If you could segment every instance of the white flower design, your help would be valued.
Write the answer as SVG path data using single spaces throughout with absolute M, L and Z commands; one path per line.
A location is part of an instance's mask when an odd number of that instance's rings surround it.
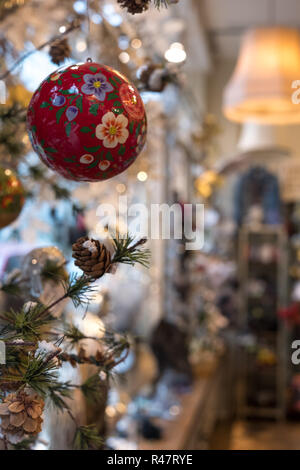
M 119 144 L 124 144 L 128 138 L 129 134 L 127 127 L 128 123 L 128 119 L 122 114 L 115 116 L 113 112 L 109 112 L 104 115 L 102 119 L 102 123 L 97 126 L 95 132 L 96 137 L 100 140 L 103 140 L 104 147 L 109 148 L 115 148 Z
M 80 163 L 87 164 L 89 164 L 93 162 L 94 161 L 94 157 L 92 155 L 88 154 L 83 154 L 85 155 L 82 155 L 80 159 Z
M 98 164 L 100 170 L 103 171 L 107 170 L 109 168 L 110 164 L 111 163 L 107 160 L 105 160 L 101 162 L 100 161 L 99 166 Z

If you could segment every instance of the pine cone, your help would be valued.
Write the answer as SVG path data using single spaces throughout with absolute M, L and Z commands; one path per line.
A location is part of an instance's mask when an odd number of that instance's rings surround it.
M 77 266 L 87 275 L 91 277 L 96 279 L 101 277 L 107 272 L 111 265 L 111 258 L 109 250 L 101 243 L 98 240 L 90 239 L 87 237 L 82 237 L 77 240 L 77 242 L 71 246 L 73 251 L 72 257 L 76 259 L 75 264 Z
M 152 63 L 146 63 L 139 68 L 137 72 L 137 75 L 139 79 L 143 84 L 147 86 L 151 75 L 156 69 L 158 67 L 156 64 Z
M 26 434 L 35 435 L 41 431 L 41 425 L 43 421 L 42 416 L 44 405 L 43 399 L 36 394 L 29 394 L 23 391 L 22 392 L 9 394 L 0 405 L 1 431 L 5 434 L 17 434 L 22 435 Z
M 61 38 L 63 39 L 58 39 L 51 45 L 50 49 L 49 54 L 53 63 L 59 65 L 64 62 L 65 59 L 70 57 L 71 55 L 71 51 L 70 47 L 66 38 Z
M 151 0 L 117 0 L 119 4 L 120 4 L 122 8 L 126 8 L 129 13 L 134 14 L 138 13 L 142 13 L 148 9 L 150 4 Z

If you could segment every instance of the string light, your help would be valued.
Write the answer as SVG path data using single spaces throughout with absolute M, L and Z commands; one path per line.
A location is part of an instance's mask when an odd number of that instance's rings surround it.
M 124 193 L 126 191 L 126 187 L 123 183 L 119 183 L 118 185 L 117 183 L 116 189 L 118 193 Z
M 83 40 L 78 40 L 76 44 L 76 48 L 79 52 L 83 52 L 87 49 L 87 45 L 85 41 Z
M 126 411 L 126 407 L 124 403 L 122 403 L 120 402 L 116 404 L 116 411 L 121 414 L 125 413 Z
M 185 60 L 187 56 L 184 47 L 181 43 L 177 42 L 173 43 L 165 53 L 165 57 L 168 62 L 176 63 L 180 63 L 184 61 Z
M 60 33 L 65 33 L 66 29 L 66 25 L 65 27 L 64 25 L 60 27 L 59 30 Z
M 129 62 L 130 58 L 129 54 L 126 52 L 122 52 L 119 54 L 119 58 L 120 62 L 121 62 L 125 64 Z
M 142 41 L 140 39 L 136 38 L 131 41 L 131 45 L 134 49 L 138 49 L 141 48 L 142 44 Z
M 137 175 L 137 179 L 142 182 L 145 182 L 147 180 L 148 176 L 146 172 L 142 171 L 140 171 Z
M 105 412 L 108 417 L 112 418 L 116 415 L 116 411 L 114 407 L 110 405 L 109 404 L 106 408 Z

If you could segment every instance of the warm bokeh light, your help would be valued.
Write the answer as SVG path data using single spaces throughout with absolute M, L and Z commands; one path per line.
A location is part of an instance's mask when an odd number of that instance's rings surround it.
M 126 191 L 126 187 L 123 183 L 119 183 L 116 185 L 116 189 L 118 193 L 124 193 Z
M 131 45 L 134 49 L 138 49 L 141 48 L 142 44 L 142 41 L 140 39 L 136 38 L 131 41 Z
M 129 62 L 130 58 L 129 54 L 128 53 L 124 51 L 119 54 L 119 58 L 120 62 L 124 63 L 125 64 Z
M 87 49 L 87 45 L 85 41 L 83 40 L 78 40 L 76 44 L 76 48 L 78 52 L 83 52 Z
M 177 43 L 173 43 L 165 53 L 165 59 L 169 62 L 175 63 L 179 63 L 184 62 L 187 56 L 184 47 L 181 43 L 175 42 Z
M 140 171 L 137 175 L 137 179 L 142 182 L 146 181 L 148 177 L 147 173 L 144 171 Z

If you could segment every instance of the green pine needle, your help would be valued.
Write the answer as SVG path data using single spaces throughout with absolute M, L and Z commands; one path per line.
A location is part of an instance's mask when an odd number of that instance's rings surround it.
M 76 432 L 74 437 L 73 446 L 75 450 L 86 450 L 95 449 L 93 450 L 100 449 L 103 445 L 103 439 L 99 435 L 95 425 L 89 425 L 87 426 L 81 426 L 77 428 Z
M 48 389 L 48 395 L 47 397 L 52 406 L 53 406 L 59 410 L 59 411 L 63 411 L 69 409 L 69 405 L 66 403 L 65 398 L 66 398 L 70 399 L 73 386 L 68 382 L 63 383 L 57 382 L 52 384 L 51 384 Z
M 25 439 L 22 440 L 22 441 L 15 444 L 13 444 L 13 450 L 30 450 L 31 448 L 34 444 L 37 438 L 36 437 L 32 437 Z
M 86 339 L 86 337 L 75 325 L 71 323 L 72 324 L 66 325 L 66 326 L 63 333 L 64 335 L 64 339 L 68 340 L 72 345 L 75 344 L 84 339 Z
M 88 378 L 80 387 L 82 392 L 88 401 L 88 402 L 93 403 L 99 403 L 103 397 L 103 383 L 100 378 L 98 373 Z
M 71 299 L 76 309 L 79 305 L 88 305 L 92 299 L 93 295 L 95 292 L 95 287 L 91 286 L 92 282 L 91 279 L 83 274 L 79 278 L 77 275 L 73 275 L 67 280 L 62 282 L 65 292 L 65 296 Z
M 54 319 L 50 315 L 41 315 L 45 309 L 45 308 L 42 304 L 38 304 L 30 309 L 28 312 L 23 309 L 19 311 L 15 311 L 12 309 L 9 311 L 1 314 L 1 322 L 9 331 L 14 332 L 14 339 L 19 338 L 28 341 L 36 340 L 40 339 L 42 327 L 47 324 Z
M 118 232 L 116 236 L 113 240 L 116 250 L 112 262 L 115 263 L 120 263 L 132 265 L 138 263 L 145 267 L 149 267 L 150 257 L 150 250 L 138 248 L 148 240 L 144 238 L 140 240 L 135 242 L 134 238 L 127 234 L 125 238 L 121 238 Z
M 57 377 L 57 373 L 58 367 L 57 363 L 53 360 L 47 361 L 45 355 L 40 354 L 36 357 L 32 357 L 28 358 L 27 366 L 22 378 L 22 382 L 26 384 L 36 391 L 41 396 L 45 397 L 52 387 L 56 384 L 58 384 Z
M 156 8 L 160 9 L 162 6 L 166 8 L 168 7 L 168 0 L 154 0 L 154 4 Z

